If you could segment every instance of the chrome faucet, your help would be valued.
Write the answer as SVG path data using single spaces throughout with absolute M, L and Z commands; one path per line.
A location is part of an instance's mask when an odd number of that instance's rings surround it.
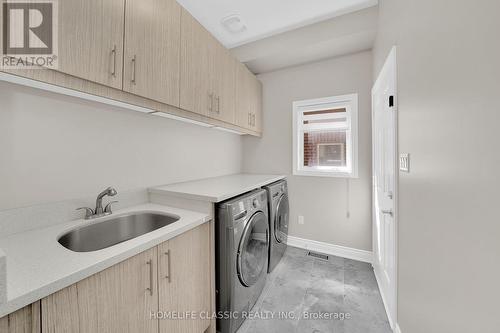
M 99 217 L 106 216 L 112 214 L 111 205 L 119 201 L 110 201 L 103 209 L 102 201 L 105 196 L 114 196 L 118 193 L 113 187 L 109 187 L 97 195 L 96 204 L 95 210 L 87 207 L 81 207 L 76 210 L 85 210 L 86 214 L 85 215 L 85 219 L 91 219 Z

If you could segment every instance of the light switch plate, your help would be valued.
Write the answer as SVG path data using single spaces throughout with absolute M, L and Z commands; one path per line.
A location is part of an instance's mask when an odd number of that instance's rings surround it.
M 410 171 L 410 154 L 408 153 L 401 153 L 399 157 L 399 169 L 400 171 L 409 173 Z

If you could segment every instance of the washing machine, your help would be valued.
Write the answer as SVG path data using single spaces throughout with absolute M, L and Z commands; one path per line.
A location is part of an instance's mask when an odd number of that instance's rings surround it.
M 269 209 L 269 218 L 270 240 L 268 258 L 269 262 L 268 269 L 269 274 L 273 270 L 280 261 L 287 247 L 287 241 L 289 221 L 289 205 L 287 185 L 286 180 L 282 180 L 263 187 L 266 190 L 267 194 Z
M 251 310 L 263 290 L 267 276 L 269 240 L 270 236 L 268 218 L 268 211 L 267 194 L 265 190 L 259 189 L 216 205 L 216 281 L 217 323 L 217 331 L 223 333 L 235 333 L 245 320 L 245 314 Z

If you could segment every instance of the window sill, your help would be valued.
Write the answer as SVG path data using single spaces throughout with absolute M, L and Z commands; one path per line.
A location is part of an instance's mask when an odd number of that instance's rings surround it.
M 297 170 L 294 170 L 293 175 L 296 176 L 304 176 L 317 177 L 338 178 L 349 178 L 354 179 L 359 178 L 357 174 L 358 173 L 354 173 L 332 172 L 310 171 Z

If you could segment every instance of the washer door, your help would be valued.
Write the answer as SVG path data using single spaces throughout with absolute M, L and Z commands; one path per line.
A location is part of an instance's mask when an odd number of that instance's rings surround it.
M 244 230 L 238 249 L 237 264 L 238 277 L 243 285 L 249 287 L 256 283 L 262 273 L 266 274 L 267 270 L 268 250 L 269 241 L 268 234 L 268 221 L 266 215 L 262 212 L 256 212 L 250 219 Z
M 276 208 L 276 213 L 274 223 L 274 232 L 275 238 L 278 243 L 286 243 L 287 239 L 288 230 L 289 214 L 289 205 L 288 196 L 284 193 L 278 200 Z

